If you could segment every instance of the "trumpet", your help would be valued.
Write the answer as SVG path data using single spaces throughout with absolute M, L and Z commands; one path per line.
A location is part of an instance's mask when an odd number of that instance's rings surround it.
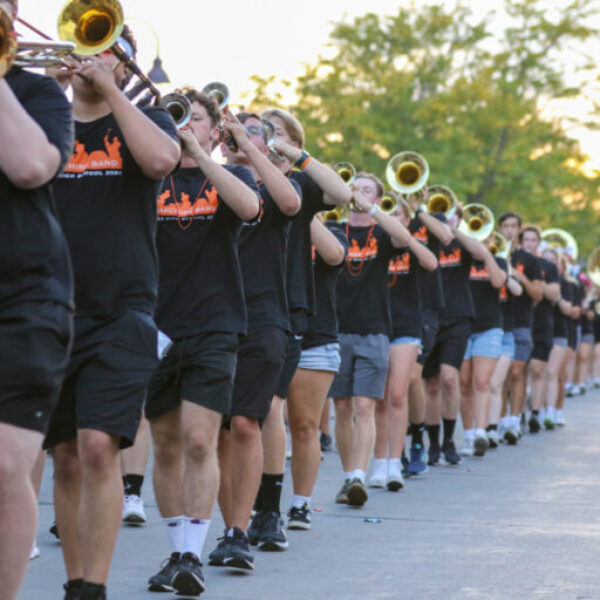
M 284 161 L 284 158 L 275 150 L 274 145 L 276 138 L 276 129 L 274 124 L 269 119 L 263 118 L 262 123 L 265 130 L 267 139 L 266 144 L 268 149 L 270 161 L 275 163 L 278 162 L 280 163 Z
M 475 203 L 466 205 L 463 210 L 463 218 L 457 230 L 481 242 L 485 240 L 492 234 L 494 227 L 494 217 L 489 208 L 482 204 Z
M 354 181 L 356 177 L 356 169 L 351 163 L 347 162 L 339 162 L 334 165 L 333 169 L 342 179 L 347 185 L 351 185 Z
M 555 228 L 543 230 L 541 238 L 545 245 L 559 250 L 563 252 L 576 262 L 578 255 L 578 244 L 572 235 L 563 229 Z
M 406 151 L 395 155 L 391 158 L 386 167 L 386 178 L 391 188 L 396 191 L 404 195 L 409 195 L 419 191 L 425 186 L 429 177 L 429 166 L 425 159 L 420 155 L 414 152 Z
M 392 215 L 395 214 L 398 208 L 398 201 L 392 192 L 386 192 L 383 196 L 380 205 L 380 210 L 386 214 Z
M 488 245 L 488 248 L 493 255 L 500 258 L 508 259 L 510 252 L 510 244 L 502 234 L 495 231 L 492 233 L 492 237 Z
M 587 272 L 588 276 L 592 282 L 596 287 L 600 287 L 600 247 L 596 247 L 592 252 L 588 258 L 587 263 Z M 600 312 L 596 313 L 600 315 Z
M 448 219 L 454 212 L 458 203 L 457 197 L 451 189 L 443 185 L 433 185 L 428 188 L 429 196 L 426 207 L 427 207 L 427 212 L 431 213 L 440 212 L 445 214 Z
M 340 223 L 345 223 L 349 221 L 351 211 L 349 205 L 341 205 L 334 208 L 323 213 L 323 221 L 334 221 Z
M 229 111 L 230 92 L 226 84 L 216 81 L 205 85 L 201 92 L 213 98 L 221 112 L 226 113 Z M 219 131 L 220 139 L 234 152 L 238 151 L 238 146 L 230 132 L 225 131 L 224 126 L 224 122 L 222 119 L 219 124 Z

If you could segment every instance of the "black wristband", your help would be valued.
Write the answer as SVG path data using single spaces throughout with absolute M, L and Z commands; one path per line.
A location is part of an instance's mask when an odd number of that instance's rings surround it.
M 310 154 L 304 150 L 302 150 L 300 156 L 298 160 L 294 162 L 293 166 L 301 170 L 305 167 L 308 162 L 310 158 Z

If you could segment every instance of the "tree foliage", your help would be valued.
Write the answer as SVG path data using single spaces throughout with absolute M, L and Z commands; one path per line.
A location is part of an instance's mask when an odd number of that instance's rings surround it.
M 388 157 L 402 150 L 415 150 L 427 158 L 431 171 L 430 183 L 448 184 L 464 202 L 484 202 L 497 214 L 512 208 L 543 227 L 564 227 L 573 233 L 586 251 L 600 244 L 595 228 L 600 224 L 599 173 L 584 175 L 583 166 L 587 158 L 581 152 L 578 142 L 569 135 L 564 121 L 544 118 L 542 107 L 554 99 L 574 97 L 584 91 L 570 83 L 579 71 L 582 82 L 593 81 L 595 65 L 583 52 L 585 40 L 598 33 L 590 24 L 595 9 L 588 0 L 572 0 L 550 17 L 541 0 L 504 0 L 506 27 L 499 29 L 497 16 L 492 13 L 475 20 L 466 3 L 459 0 L 456 6 L 415 4 L 400 7 L 394 15 L 384 16 L 368 13 L 349 22 L 336 23 L 330 35 L 331 56 L 322 56 L 293 83 L 286 83 L 298 99 L 293 106 L 285 106 L 283 94 L 272 94 L 276 78 L 254 76 L 253 106 L 280 105 L 293 111 L 306 128 L 307 147 L 328 163 L 346 160 L 361 168 L 383 175 Z

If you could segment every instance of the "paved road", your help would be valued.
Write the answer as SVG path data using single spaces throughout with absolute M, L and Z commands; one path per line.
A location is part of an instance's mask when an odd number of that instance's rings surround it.
M 595 391 L 580 398 L 569 399 L 566 414 L 569 424 L 562 430 L 525 436 L 516 448 L 503 446 L 480 459 L 465 459 L 460 467 L 434 467 L 420 480 L 410 480 L 400 493 L 374 490 L 366 507 L 358 509 L 336 505 L 332 500 L 342 480 L 337 453 L 325 455 L 313 504 L 323 512 L 314 512 L 312 532 L 289 532 L 290 548 L 286 553 L 256 555 L 256 570 L 250 575 L 235 574 L 219 568 L 205 567 L 206 598 L 217 600 L 394 599 L 501 600 L 600 600 L 600 392 Z M 174 599 L 173 595 L 146 592 L 146 581 L 168 552 L 150 485 L 144 487 L 149 523 L 143 528 L 122 528 L 109 583 L 109 600 Z M 41 529 L 38 538 L 42 556 L 31 563 L 19 600 L 62 599 L 60 587 L 65 578 L 59 546 L 47 530 L 53 517 L 50 471 L 48 467 L 41 494 Z M 206 549 L 211 551 L 223 526 L 219 514 L 214 519 Z M 363 517 L 381 517 L 382 523 L 364 523 Z M 287 507 L 290 491 L 286 484 L 284 503 Z

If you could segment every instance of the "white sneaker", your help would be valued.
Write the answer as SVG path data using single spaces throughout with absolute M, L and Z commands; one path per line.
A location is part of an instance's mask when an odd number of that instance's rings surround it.
M 147 519 L 145 514 L 143 500 L 138 495 L 125 495 L 124 502 L 123 516 L 122 518 L 123 522 L 130 524 L 139 525 L 145 523 Z
M 504 417 L 499 420 L 498 427 L 498 436 L 499 442 L 503 443 L 505 442 L 505 438 L 504 437 L 506 432 L 508 428 L 508 424 L 506 420 L 506 417 Z
M 39 548 L 36 543 L 35 540 L 30 554 L 30 560 L 32 560 L 40 556 L 40 552 Z
M 562 410 L 557 410 L 555 414 L 555 425 L 562 427 L 566 426 L 566 421 L 564 417 L 564 414 Z
M 486 452 L 489 447 L 489 444 L 486 432 L 482 429 L 477 429 L 475 433 L 475 437 L 473 441 L 473 455 L 479 457 L 484 456 Z
M 390 466 L 388 474 L 386 478 L 386 486 L 388 490 L 393 491 L 398 491 L 404 487 L 404 480 L 401 471 L 401 467 L 395 467 Z
M 474 441 L 472 437 L 468 437 L 463 439 L 463 443 L 459 451 L 459 455 L 466 457 L 472 457 L 474 454 Z
M 375 464 L 371 475 L 368 484 L 370 488 L 385 488 L 388 474 L 387 461 L 383 463 Z

